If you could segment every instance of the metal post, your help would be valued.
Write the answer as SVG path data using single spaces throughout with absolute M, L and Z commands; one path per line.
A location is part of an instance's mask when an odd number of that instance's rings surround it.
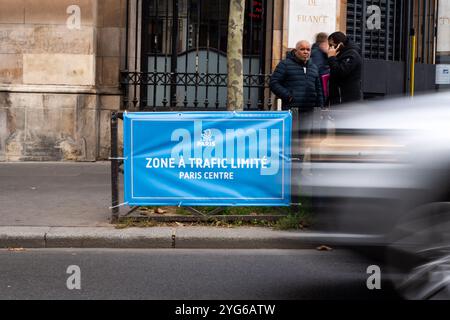
M 386 21 L 385 38 L 385 60 L 388 61 L 389 59 L 389 49 L 390 37 L 389 39 L 390 31 L 390 21 L 391 7 L 390 0 L 388 0 L 387 3 L 386 7 L 387 15 Z M 394 15 L 395 17 L 395 12 Z
M 410 63 L 410 96 L 412 97 L 414 96 L 415 84 L 415 68 L 416 48 L 416 36 L 414 30 L 415 29 L 411 29 L 410 39 L 411 45 L 411 52 L 410 54 L 411 58 Z
M 405 13 L 406 17 L 405 18 L 406 26 L 404 30 L 405 34 L 405 50 L 406 54 L 405 61 L 405 95 L 409 95 L 410 91 L 411 63 L 411 29 L 413 29 L 412 16 L 413 12 L 412 7 L 413 3 L 407 1 L 405 5 Z
M 117 147 L 118 139 L 118 114 L 113 111 L 111 118 L 111 185 L 112 205 L 112 209 L 111 223 L 116 223 L 119 219 L 119 163 L 117 159 L 118 157 L 118 145 Z
M 126 2 L 126 21 L 125 26 L 126 24 L 125 41 L 125 69 L 128 70 L 129 68 L 129 60 L 128 62 L 129 56 L 129 51 L 128 53 L 129 47 L 129 31 L 130 11 L 130 1 L 128 0 Z
M 171 75 L 170 98 L 170 109 L 176 108 L 177 104 L 177 70 L 178 50 L 179 22 L 178 24 L 179 14 L 179 5 L 178 0 L 172 0 L 172 19 L 173 17 L 172 26 L 172 44 L 171 67 Z
M 138 51 L 139 31 L 139 0 L 137 0 L 136 3 L 136 12 L 135 21 L 136 19 L 135 25 L 136 29 L 135 36 L 135 55 L 134 60 L 135 58 L 134 65 L 134 72 L 135 72 L 137 76 L 139 76 L 138 69 Z M 137 84 L 137 80 L 134 84 L 134 92 L 133 107 L 136 108 L 140 102 L 138 99 L 137 94 L 137 90 L 138 86 Z
M 363 64 L 364 62 L 366 50 L 366 33 L 367 13 L 367 9 L 366 0 L 362 1 L 362 21 L 361 28 L 362 32 L 361 37 L 361 53 Z M 370 46 L 369 59 L 373 58 L 372 57 L 372 35 L 370 35 Z M 356 3 L 355 2 L 355 12 L 357 9 Z M 364 79 L 364 75 L 363 73 L 362 78 L 363 79 Z M 362 72 L 364 73 L 364 69 L 364 67 Z

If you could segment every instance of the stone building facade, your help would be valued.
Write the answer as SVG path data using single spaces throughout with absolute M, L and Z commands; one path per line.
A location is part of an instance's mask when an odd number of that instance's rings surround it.
M 91 161 L 107 158 L 109 153 L 109 123 L 110 111 L 120 109 L 119 71 L 121 67 L 123 52 L 126 0 L 0 0 L 0 161 L 39 161 L 62 160 Z

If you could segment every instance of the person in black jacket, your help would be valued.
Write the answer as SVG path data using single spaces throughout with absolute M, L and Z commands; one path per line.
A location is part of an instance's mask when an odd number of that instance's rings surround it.
M 318 68 L 310 59 L 311 49 L 309 42 L 303 40 L 297 43 L 296 48 L 289 53 L 285 59 L 279 63 L 271 77 L 270 84 L 271 89 L 283 102 L 283 110 L 298 109 L 299 130 L 293 133 L 295 139 L 299 143 L 293 143 L 294 152 L 302 161 L 306 160 L 307 149 L 305 142 L 311 134 L 312 128 L 312 118 L 311 114 L 315 107 L 323 107 L 323 97 L 321 81 Z
M 357 45 L 351 42 L 345 34 L 341 32 L 335 32 L 329 36 L 328 40 L 330 48 L 328 52 L 328 61 L 330 68 L 330 75 L 329 92 L 331 105 L 333 105 L 361 100 L 362 98 L 361 82 L 362 68 L 362 59 Z
M 316 107 L 323 107 L 323 102 L 322 87 L 318 67 L 310 61 L 311 47 L 309 42 L 305 41 L 301 41 L 297 43 L 296 48 L 290 52 L 284 60 L 279 63 L 271 77 L 270 84 L 270 88 L 274 94 L 282 100 L 283 104 L 283 110 L 287 110 L 293 108 L 297 108 L 302 112 L 312 111 Z

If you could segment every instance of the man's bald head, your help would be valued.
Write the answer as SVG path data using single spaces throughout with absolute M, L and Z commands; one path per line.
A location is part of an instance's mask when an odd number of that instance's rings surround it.
M 302 41 L 297 42 L 296 47 L 295 54 L 297 58 L 304 62 L 306 62 L 309 60 L 311 52 L 311 45 L 308 41 L 304 40 L 300 40 Z
M 312 46 L 309 44 L 311 43 L 306 40 L 301 40 L 297 42 L 296 47 L 297 48 L 298 48 L 302 45 Z

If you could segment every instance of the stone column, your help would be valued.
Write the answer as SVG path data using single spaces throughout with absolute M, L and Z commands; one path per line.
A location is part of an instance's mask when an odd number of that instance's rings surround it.
M 347 15 L 347 0 L 336 0 L 337 2 L 337 30 L 335 31 L 340 31 L 346 33 Z
M 110 122 L 111 112 L 119 110 L 121 105 L 120 78 L 120 70 L 125 70 L 126 10 L 127 0 L 98 0 L 97 23 L 96 84 L 99 100 L 99 126 L 98 159 L 108 159 L 110 152 Z

